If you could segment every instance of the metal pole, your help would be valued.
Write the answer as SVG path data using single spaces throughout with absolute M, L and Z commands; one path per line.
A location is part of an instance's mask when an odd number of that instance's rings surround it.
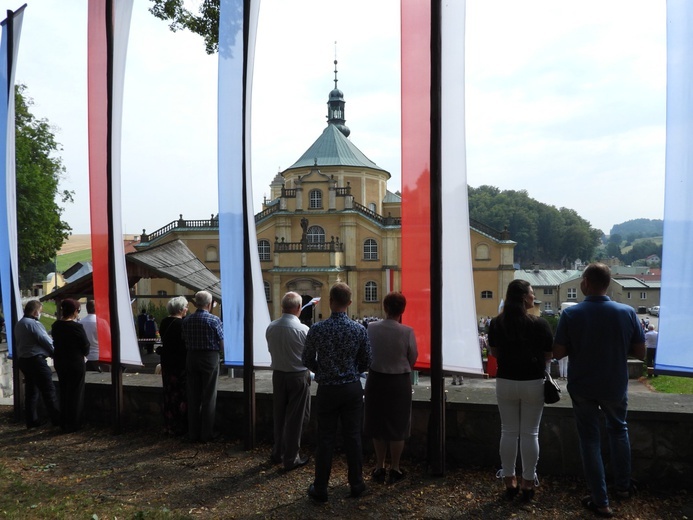
M 111 375 L 112 383 L 112 415 L 114 433 L 119 435 L 122 431 L 123 394 L 123 387 L 121 363 L 120 332 L 118 313 L 118 304 L 116 288 L 117 282 L 115 270 L 114 232 L 113 217 L 112 170 L 113 106 L 112 108 L 113 92 L 114 40 L 114 9 L 113 0 L 106 0 L 106 8 L 107 78 L 108 105 L 107 120 L 107 152 L 108 226 L 108 257 L 109 297 L 112 357 Z M 117 237 L 120 241 L 123 237 Z
M 244 14 L 244 26 L 243 33 L 244 43 L 243 84 L 243 116 L 242 120 L 244 125 L 243 138 L 243 172 L 242 191 L 243 195 L 244 263 L 244 373 L 244 385 L 246 426 L 245 449 L 250 450 L 256 447 L 256 418 L 253 329 L 253 290 L 249 228 L 248 219 L 249 211 L 247 194 L 249 189 L 246 176 L 249 161 L 246 155 L 246 139 L 245 124 L 247 115 L 246 108 L 248 93 L 246 89 L 247 84 L 250 0 L 244 0 L 243 4 Z
M 441 53 L 441 0 L 431 0 L 431 41 L 430 46 L 431 68 L 430 109 L 430 190 L 431 240 L 430 263 L 431 299 L 431 415 L 429 434 L 429 443 L 430 449 L 429 458 L 430 470 L 432 475 L 445 475 L 445 408 L 444 381 L 442 365 L 442 213 L 441 194 L 442 190 L 441 177 Z

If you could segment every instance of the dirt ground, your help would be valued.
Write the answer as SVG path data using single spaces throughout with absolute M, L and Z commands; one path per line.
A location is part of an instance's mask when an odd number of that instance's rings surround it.
M 336 454 L 327 504 L 313 504 L 305 494 L 312 479 L 313 463 L 287 474 L 269 463 L 269 445 L 246 452 L 239 440 L 221 439 L 207 444 L 191 444 L 150 431 L 128 431 L 115 436 L 108 426 L 88 426 L 76 433 L 64 434 L 50 426 L 29 430 L 12 421 L 12 407 L 2 406 L 0 414 L 0 515 L 9 518 L 90 518 L 96 520 L 110 518 L 188 518 L 211 519 L 227 518 L 314 519 L 354 518 L 477 519 L 556 519 L 591 518 L 591 514 L 581 507 L 579 499 L 586 491 L 580 479 L 561 477 L 541 477 L 542 483 L 530 505 L 501 499 L 501 482 L 495 479 L 495 468 L 449 468 L 444 477 L 429 477 L 423 465 L 404 460 L 407 477 L 395 486 L 380 485 L 368 482 L 368 491 L 359 499 L 350 498 L 344 457 Z M 642 489 L 634 499 L 613 505 L 619 519 L 693 519 L 693 503 L 690 495 L 681 491 L 664 494 Z M 364 473 L 369 474 L 373 460 L 365 460 Z

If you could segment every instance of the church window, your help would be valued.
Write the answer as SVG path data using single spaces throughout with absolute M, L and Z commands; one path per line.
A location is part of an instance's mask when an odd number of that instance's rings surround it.
M 493 291 L 489 291 L 487 290 L 481 292 L 481 299 L 493 299 Z
M 476 255 L 475 259 L 478 260 L 489 260 L 490 258 L 489 249 L 488 245 L 484 244 L 479 244 L 476 248 Z
M 374 302 L 378 301 L 378 290 L 377 283 L 373 281 L 370 281 L 365 283 L 365 302 Z
M 218 260 L 218 252 L 216 247 L 212 246 L 208 246 L 206 249 L 205 256 L 205 261 L 210 262 L 217 262 Z
M 265 293 L 266 301 L 271 301 L 271 293 L 270 284 L 268 281 L 264 281 L 263 283 L 264 285 L 264 289 Z
M 312 209 L 322 209 L 322 191 L 318 189 L 314 189 L 309 192 L 309 207 Z
M 364 243 L 364 260 L 378 260 L 378 246 L 377 242 L 373 239 L 367 239 Z
M 308 243 L 325 243 L 325 232 L 323 228 L 319 226 L 311 226 L 307 231 L 306 235 Z
M 271 261 L 270 248 L 270 241 L 262 239 L 258 241 L 258 249 L 259 257 L 260 261 Z

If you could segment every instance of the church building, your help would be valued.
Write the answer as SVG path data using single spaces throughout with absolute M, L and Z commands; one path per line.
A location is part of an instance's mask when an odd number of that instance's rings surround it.
M 354 317 L 383 316 L 382 299 L 389 291 L 401 289 L 401 239 L 402 200 L 399 191 L 389 191 L 388 185 L 391 175 L 361 152 L 350 139 L 350 130 L 346 125 L 344 94 L 337 87 L 337 72 L 335 67 L 334 89 L 328 95 L 327 127 L 311 146 L 288 168 L 276 175 L 270 186 L 270 197 L 263 202 L 262 211 L 255 215 L 259 259 L 271 318 L 276 319 L 281 313 L 280 302 L 284 292 L 295 291 L 302 295 L 305 303 L 319 296 L 322 301 L 314 308 L 308 307 L 302 316 L 304 321 L 315 321 L 329 316 L 329 287 L 339 281 L 347 283 L 354 291 L 349 314 Z M 495 316 L 508 284 L 513 278 L 513 250 L 516 243 L 509 239 L 507 231 L 499 231 L 472 220 L 470 231 L 477 312 L 479 316 Z M 218 242 L 218 220 L 213 216 L 207 220 L 185 220 L 182 215 L 179 219 L 150 234 L 144 232 L 136 249 L 141 250 L 180 238 L 212 272 L 219 273 Z M 168 280 L 140 280 L 137 289 L 139 295 L 173 296 L 190 292 Z

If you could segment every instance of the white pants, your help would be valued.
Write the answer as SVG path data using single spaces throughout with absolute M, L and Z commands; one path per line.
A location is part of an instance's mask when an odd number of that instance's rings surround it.
M 559 377 L 563 377 L 563 378 L 567 377 L 568 365 L 568 356 L 566 356 L 558 360 L 559 368 Z
M 499 378 L 496 381 L 496 392 L 502 427 L 499 453 L 501 458 L 503 477 L 514 476 L 517 457 L 518 443 L 519 437 L 522 465 L 522 477 L 526 480 L 534 480 L 539 453 L 538 432 L 544 405 L 543 379 L 524 381 L 518 381 Z

